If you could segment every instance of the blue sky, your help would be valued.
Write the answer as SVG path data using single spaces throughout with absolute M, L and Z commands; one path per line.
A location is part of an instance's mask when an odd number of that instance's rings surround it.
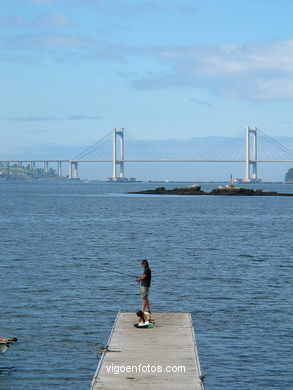
M 292 136 L 293 64 L 293 29 L 292 24 L 293 0 L 6 0 L 0 0 L 1 52 L 1 89 L 0 122 L 2 137 L 0 152 L 12 155 L 21 151 L 49 144 L 85 146 L 98 140 L 115 127 L 123 127 L 140 139 L 185 139 L 204 136 L 231 136 L 247 126 L 256 126 L 273 136 Z

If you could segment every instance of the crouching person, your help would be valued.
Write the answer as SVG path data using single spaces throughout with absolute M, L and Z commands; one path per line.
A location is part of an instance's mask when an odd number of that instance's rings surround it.
M 140 327 L 144 328 L 153 327 L 154 322 L 152 318 L 151 319 L 151 314 L 148 312 L 144 312 L 140 310 L 136 312 L 136 314 L 139 319 L 139 323 L 134 325 L 136 326 L 134 327 Z

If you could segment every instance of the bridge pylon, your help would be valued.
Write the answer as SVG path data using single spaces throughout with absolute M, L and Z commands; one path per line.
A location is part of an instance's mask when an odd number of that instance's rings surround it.
M 113 129 L 113 148 L 112 169 L 112 180 L 115 181 L 122 181 L 125 179 L 124 172 L 124 128 L 119 129 L 121 130 Z M 117 159 L 117 137 L 119 137 L 120 138 L 119 159 Z M 117 165 L 119 168 L 119 176 L 117 176 Z
M 245 168 L 245 177 L 243 181 L 244 182 L 251 182 L 256 181 L 258 180 L 257 173 L 257 131 L 258 131 L 257 127 L 252 128 L 248 127 L 247 126 L 246 135 L 246 154 L 245 163 L 246 161 Z

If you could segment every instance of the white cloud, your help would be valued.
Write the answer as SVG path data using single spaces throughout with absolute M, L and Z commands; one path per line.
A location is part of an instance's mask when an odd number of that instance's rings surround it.
M 293 38 L 286 40 L 281 40 L 269 43 L 259 44 L 253 44 L 242 46 L 208 46 L 198 45 L 166 47 L 153 47 L 151 51 L 146 52 L 146 55 L 156 56 L 161 59 L 172 63 L 177 67 L 196 73 L 197 72 L 208 75 L 219 75 L 244 74 L 253 73 L 259 70 L 264 71 L 268 70 L 270 71 L 293 72 Z
M 194 98 L 190 98 L 188 99 L 194 103 L 199 104 L 204 106 L 213 107 L 213 104 L 210 103 L 206 101 L 201 100 L 201 99 Z
M 151 75 L 146 73 L 144 77 L 137 77 L 133 84 L 136 88 L 145 89 L 161 89 L 171 87 L 198 87 L 207 89 L 218 95 L 249 100 L 267 100 L 276 99 L 293 100 L 293 39 L 287 39 L 261 44 L 249 44 L 242 46 L 216 46 L 210 47 L 201 45 L 158 47 L 147 48 L 140 51 L 140 55 L 151 58 L 156 58 L 170 67 L 167 71 Z
M 40 26 L 45 27 L 63 27 L 71 25 L 72 23 L 66 16 L 60 13 L 48 13 L 50 14 L 41 15 L 37 20 L 37 22 Z
M 69 26 L 73 24 L 71 20 L 64 15 L 60 13 L 48 13 L 42 14 L 37 16 L 33 18 L 28 18 L 18 15 L 11 15 L 5 16 L 0 19 L 0 26 L 5 28 L 9 28 L 22 27 L 32 29 L 36 28 L 40 29 L 45 28 L 52 28 L 65 27 Z
M 6 118 L 7 121 L 24 122 L 40 122 L 61 121 L 70 121 L 91 120 L 98 120 L 102 119 L 102 117 L 97 115 L 79 114 L 71 114 L 66 116 L 54 115 L 46 115 L 36 116 L 16 117 L 12 117 Z
M 113 61 L 119 63 L 119 71 L 122 76 L 127 74 L 126 78 L 134 88 L 148 90 L 191 87 L 204 89 L 216 95 L 253 101 L 270 100 L 293 100 L 293 39 L 286 39 L 263 43 L 253 43 L 240 46 L 231 44 L 212 46 L 195 44 L 191 45 L 169 45 L 131 46 L 125 43 L 106 42 L 87 35 L 43 31 L 42 33 L 11 35 L 4 36 L 1 40 L 3 46 L 2 59 L 16 58 L 33 60 L 34 56 L 39 61 L 42 54 L 54 61 L 75 62 L 97 61 Z M 58 14 L 47 14 L 43 19 L 43 24 L 48 23 L 63 26 L 70 22 L 65 16 Z M 140 67 L 136 66 L 139 59 Z
M 191 6 L 187 5 L 181 5 L 177 7 L 177 10 L 181 13 L 185 15 L 193 16 L 197 14 L 198 14 L 199 11 L 195 8 Z

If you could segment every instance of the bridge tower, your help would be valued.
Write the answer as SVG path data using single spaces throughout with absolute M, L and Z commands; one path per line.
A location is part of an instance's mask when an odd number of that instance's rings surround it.
M 124 128 L 119 129 L 121 130 L 113 129 L 113 152 L 112 173 L 112 180 L 115 181 L 122 181 L 125 179 L 124 172 Z M 117 159 L 117 137 L 120 137 L 120 149 L 119 147 L 120 153 L 120 157 L 121 158 Z M 119 167 L 119 176 L 117 176 L 117 164 Z
M 246 134 L 246 165 L 244 182 L 250 182 L 257 181 L 257 128 L 255 127 L 253 128 L 247 127 Z

